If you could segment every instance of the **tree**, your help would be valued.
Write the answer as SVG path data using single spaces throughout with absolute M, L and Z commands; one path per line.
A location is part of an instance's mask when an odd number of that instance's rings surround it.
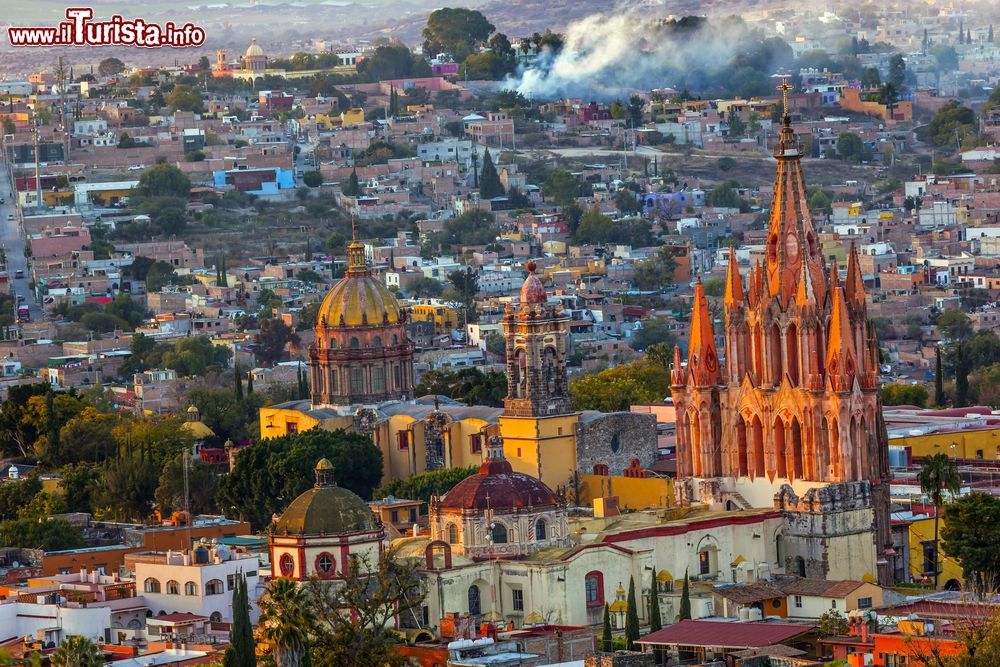
M 290 343 L 297 345 L 300 337 L 282 320 L 277 318 L 269 318 L 260 321 L 260 330 L 256 337 L 255 355 L 265 363 L 271 365 L 285 357 L 285 346 Z
M 942 451 L 924 458 L 917 479 L 920 485 L 922 493 L 929 495 L 935 509 L 934 536 L 933 544 L 934 554 L 934 582 L 937 589 L 940 568 L 938 555 L 939 545 L 939 522 L 944 499 L 945 490 L 954 497 L 959 492 L 962 482 L 955 463 Z
M 969 360 L 968 349 L 966 343 L 960 341 L 954 348 L 952 355 L 953 360 L 952 363 L 955 374 L 955 407 L 966 407 L 969 403 L 969 374 L 971 371 Z
M 746 131 L 746 125 L 735 111 L 731 110 L 727 116 L 728 120 L 728 126 L 729 130 L 728 135 L 731 137 L 741 137 L 745 135 Z
M 876 67 L 868 67 L 865 71 L 861 79 L 861 84 L 864 89 L 873 89 L 881 87 L 881 79 L 879 71 Z
M 817 624 L 819 636 L 824 637 L 841 636 L 846 635 L 849 629 L 849 625 L 847 619 L 843 617 L 837 609 L 827 609 L 820 617 Z
M 672 350 L 676 338 L 667 320 L 660 318 L 651 318 L 641 321 L 642 326 L 632 331 L 629 340 L 630 347 L 638 351 L 646 351 L 650 345 L 663 344 Z
M 969 337 L 972 333 L 972 326 L 970 318 L 966 313 L 959 309 L 954 308 L 946 310 L 939 315 L 935 323 L 938 329 L 945 338 L 951 341 L 962 341 Z
M 444 288 L 440 281 L 435 279 L 422 276 L 410 282 L 405 291 L 412 297 L 419 298 L 431 298 L 440 296 Z
M 104 482 L 100 502 L 117 521 L 145 521 L 150 513 L 160 471 L 149 454 L 149 448 L 145 446 L 132 447 L 127 445 L 120 448 L 118 455 L 105 463 L 103 474 Z
M 236 578 L 233 592 L 232 607 L 233 620 L 230 632 L 230 646 L 226 653 L 224 667 L 256 667 L 257 664 L 253 634 L 253 629 L 250 621 L 248 591 L 245 577 L 241 572 Z
M 706 204 L 715 208 L 729 208 L 742 209 L 746 207 L 746 203 L 739 195 L 736 189 L 738 185 L 734 180 L 725 180 L 714 187 L 706 196 Z
M 188 484 L 189 504 L 192 513 L 199 514 L 217 513 L 216 497 L 218 484 L 218 478 L 212 466 L 196 460 L 192 461 L 189 452 L 184 452 L 166 462 L 159 477 L 159 482 L 154 495 L 156 503 L 162 515 L 167 516 L 173 512 L 185 509 L 184 484 L 184 461 L 187 460 L 188 468 Z
M 868 151 L 863 141 L 859 135 L 849 132 L 844 132 L 839 135 L 837 141 L 837 152 L 841 159 L 846 161 L 859 162 L 867 158 Z
M 33 384 L 13 385 L 8 388 L 7 399 L 0 404 L 0 452 L 7 456 L 29 457 L 33 451 L 33 445 L 39 434 L 34 424 L 26 418 L 29 412 L 29 400 L 34 397 L 42 397 L 53 390 L 47 381 Z
M 138 144 L 127 132 L 123 132 L 120 137 L 118 142 L 117 147 L 124 149 L 133 148 Z
M 0 521 L 13 519 L 17 518 L 20 510 L 31 503 L 32 499 L 42 491 L 41 481 L 35 476 L 14 481 L 10 481 L 0 485 Z
M 268 583 L 265 593 L 259 600 L 260 614 L 258 626 L 261 638 L 273 645 L 275 662 L 280 667 L 302 667 L 309 647 L 309 630 L 316 624 L 316 615 L 308 592 L 291 579 L 282 577 L 274 579 Z M 334 612 L 340 614 L 341 610 Z
M 161 163 L 146 169 L 141 175 L 136 189 L 138 194 L 144 197 L 177 197 L 186 199 L 190 193 L 191 185 L 189 177 L 175 166 L 165 163 Z
M 356 196 L 362 193 L 357 174 L 356 168 L 352 168 L 352 171 L 346 183 L 343 185 L 342 190 L 343 194 L 349 196 Z
M 930 55 L 935 56 L 937 68 L 941 73 L 948 73 L 957 70 L 959 66 L 959 60 L 958 55 L 953 46 L 945 44 L 937 44 L 930 48 Z
M 480 177 L 479 191 L 482 199 L 487 200 L 502 196 L 505 192 L 494 164 L 490 153 L 487 147 L 484 152 L 482 171 Z
M 237 402 L 242 402 L 244 398 L 241 364 L 237 361 L 234 365 L 233 370 L 234 394 Z
M 625 630 L 626 650 L 630 651 L 635 650 L 637 642 L 639 638 L 639 620 L 638 616 L 634 577 L 630 577 L 630 583 L 627 597 L 627 601 L 625 625 Z
M 580 181 L 568 171 L 564 169 L 555 169 L 548 176 L 543 184 L 542 191 L 544 195 L 552 198 L 558 206 L 567 206 L 575 202 L 576 198 L 580 195 Z
M 448 279 L 451 283 L 458 298 L 464 306 L 465 312 L 465 318 L 467 322 L 475 322 L 477 318 L 477 313 L 475 303 L 479 290 L 479 272 L 471 267 L 466 267 L 448 274 Z
M 120 59 L 111 57 L 101 60 L 97 69 L 98 74 L 102 77 L 109 77 L 124 71 L 126 66 Z
M 809 207 L 813 212 L 818 213 L 829 214 L 832 209 L 832 201 L 829 195 L 827 195 L 825 191 L 817 188 L 809 199 Z
M 175 111 L 181 111 L 199 113 L 203 110 L 203 102 L 200 93 L 189 84 L 176 84 L 164 98 L 165 103 Z
M 655 567 L 650 574 L 650 584 L 649 607 L 648 616 L 650 628 L 650 633 L 655 632 L 662 629 L 662 623 L 658 592 L 659 587 L 656 577 Z
M 881 389 L 881 395 L 883 404 L 888 406 L 903 405 L 913 405 L 919 407 L 925 407 L 929 396 L 928 390 L 923 385 L 915 385 L 903 383 L 884 384 Z
M 486 41 L 496 28 L 489 22 L 481 12 L 463 8 L 445 8 L 433 11 L 428 18 L 426 26 L 421 33 L 424 39 L 423 53 L 433 55 L 440 53 L 448 53 L 458 62 L 462 62 L 473 53 L 477 44 Z
M 906 64 L 901 54 L 896 54 L 890 58 L 889 64 L 887 81 L 893 85 L 898 90 L 903 90 L 906 80 Z
M 329 431 L 316 428 L 299 433 L 261 441 L 240 452 L 232 473 L 221 480 L 218 495 L 218 503 L 221 510 L 231 515 L 242 514 L 257 527 L 269 524 L 273 514 L 280 514 L 291 501 L 313 485 L 313 468 L 318 460 L 328 458 L 334 465 L 336 483 L 365 498 L 369 498 L 382 477 L 382 452 L 366 437 L 341 430 Z
M 996 546 L 1000 540 L 1000 500 L 987 493 L 977 491 L 956 498 L 944 508 L 944 526 L 941 534 L 943 551 L 959 562 L 968 580 L 973 577 L 982 582 L 995 582 L 1000 573 L 1000 550 Z
M 373 491 L 372 497 L 376 499 L 384 498 L 389 496 L 429 502 L 431 497 L 443 495 L 452 489 L 458 483 L 478 470 L 477 466 L 467 467 L 438 469 L 404 478 L 398 478 L 390 480 Z
M 647 360 L 640 360 L 626 364 L 612 367 L 595 374 L 589 375 L 571 382 L 569 388 L 575 410 L 593 409 L 605 412 L 629 411 L 630 405 L 661 402 L 670 392 L 670 375 L 665 367 Z
M 501 407 L 507 392 L 507 374 L 491 370 L 485 372 L 473 367 L 453 371 L 445 370 L 429 370 L 422 374 L 420 382 L 414 390 L 416 396 L 435 395 L 443 395 L 471 406 L 480 405 Z
M 935 358 L 936 362 L 935 375 L 935 390 L 934 397 L 935 407 L 942 408 L 945 404 L 945 400 L 943 384 L 944 380 L 943 375 L 942 358 L 942 354 L 940 346 L 935 348 Z
M 302 179 L 304 184 L 310 188 L 316 188 L 323 184 L 323 177 L 321 172 L 317 170 L 311 170 L 303 173 Z
M 678 621 L 689 620 L 691 619 L 691 608 L 689 582 L 688 572 L 685 569 L 685 573 L 679 605 Z
M 59 486 L 63 494 L 66 506 L 77 511 L 93 513 L 97 504 L 96 500 L 103 482 L 100 465 L 92 463 L 79 463 L 75 464 L 67 464 L 60 469 L 60 477 Z
M 56 667 L 102 667 L 104 663 L 103 653 L 91 640 L 82 636 L 72 635 L 65 638 L 60 646 L 51 657 L 51 664 Z
M 603 625 L 601 647 L 600 651 L 607 652 L 611 652 L 614 650 L 613 645 L 613 638 L 610 619 L 610 613 L 608 604 L 605 603 L 604 608 Z
M 334 587 L 317 578 L 311 579 L 307 587 L 316 611 L 317 629 L 315 643 L 316 663 L 327 665 L 348 665 L 360 667 L 381 667 L 394 663 L 394 647 L 402 640 L 393 627 L 393 618 L 406 617 L 419 610 L 425 596 L 421 577 L 417 571 L 417 563 L 400 561 L 392 548 L 381 553 L 375 562 L 364 556 L 349 559 L 340 571 L 344 581 Z
M 919 134 L 921 138 L 929 141 L 938 146 L 957 146 L 965 137 L 974 135 L 976 131 L 977 121 L 974 111 L 957 100 L 950 100 L 941 107 L 928 124 Z
M 633 281 L 639 289 L 654 290 L 660 291 L 667 285 L 674 282 L 676 269 L 676 261 L 674 257 L 674 250 L 668 246 L 663 246 L 658 254 L 640 263 L 634 270 Z

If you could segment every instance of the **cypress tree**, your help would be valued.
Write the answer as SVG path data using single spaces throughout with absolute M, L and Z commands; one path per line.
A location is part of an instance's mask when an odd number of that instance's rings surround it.
M 639 622 L 636 599 L 634 577 L 630 577 L 630 583 L 627 600 L 627 605 L 625 627 L 626 650 L 635 650 L 636 646 L 635 642 L 639 639 Z
M 60 442 L 59 424 L 54 404 L 54 391 L 50 388 L 46 395 L 47 440 L 47 457 L 50 463 L 54 465 L 61 465 L 60 454 L 59 456 Z
M 253 394 L 253 378 L 252 371 L 248 371 L 247 384 L 246 393 L 248 397 Z
M 964 41 L 964 23 L 960 23 L 960 25 L 958 33 L 958 43 L 963 45 Z
M 490 199 L 504 195 L 504 189 L 503 187 L 489 151 L 487 147 L 484 152 L 482 170 L 479 180 L 479 188 L 481 199 Z
M 220 279 L 220 283 L 223 287 L 228 285 L 227 277 L 226 256 L 223 254 L 221 258 Z
M 242 402 L 244 397 L 243 390 L 241 366 L 238 361 L 234 366 L 234 391 L 237 402 Z
M 966 34 L 966 44 L 972 44 L 971 31 L 971 29 L 967 29 Z
M 230 661 L 223 663 L 228 667 L 255 667 L 256 663 L 255 647 L 249 613 L 249 605 L 247 583 L 241 572 L 236 579 L 233 595 L 233 620 L 230 637 L 232 656 Z M 230 650 L 226 650 L 226 658 L 230 658 Z
M 609 606 L 606 602 L 604 608 L 603 627 L 602 638 L 600 650 L 605 652 L 609 652 L 613 651 L 613 639 L 610 618 Z
M 994 41 L 994 36 L 993 27 L 991 23 L 989 26 L 988 34 L 987 38 L 988 42 L 993 43 Z
M 656 574 L 655 567 L 651 574 L 651 581 L 649 601 L 649 613 L 648 615 L 650 627 L 650 632 L 654 632 L 662 629 L 662 622 L 660 609 L 658 599 Z
M 943 377 L 942 356 L 940 347 L 936 347 L 936 354 L 935 387 L 935 405 L 939 408 L 943 407 L 945 402 L 943 386 Z
M 356 172 L 356 168 L 353 168 L 349 177 L 347 185 L 343 190 L 345 195 L 354 196 L 360 194 L 360 183 Z
M 922 51 L 926 52 L 929 45 L 927 28 L 924 28 L 923 34 L 922 47 Z
M 681 597 L 679 604 L 679 609 L 678 620 L 691 620 L 691 609 L 689 583 L 688 571 L 686 569 L 683 585 Z
M 964 343 L 959 343 L 954 352 L 955 358 L 954 362 L 955 380 L 955 396 L 954 407 L 965 407 L 968 405 L 969 387 L 968 374 L 969 372 L 967 351 Z

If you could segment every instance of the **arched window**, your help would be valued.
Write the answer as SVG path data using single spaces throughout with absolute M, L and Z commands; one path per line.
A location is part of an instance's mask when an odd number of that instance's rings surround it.
M 392 343 L 393 347 L 398 346 L 399 342 L 398 335 L 393 333 L 392 338 Z
M 773 436 L 776 465 L 775 473 L 778 478 L 787 478 L 786 444 L 785 441 L 785 423 L 780 417 L 775 419 L 773 426 Z
M 179 583 L 174 580 L 169 580 L 166 584 L 166 593 L 170 595 L 180 595 L 180 590 Z
M 372 340 L 372 347 L 376 348 L 380 348 L 383 346 L 381 337 L 379 335 L 375 335 Z
M 453 523 L 448 525 L 447 531 L 448 539 L 449 544 L 458 544 L 458 530 L 456 524 Z
M 317 571 L 321 577 L 329 576 L 335 573 L 335 562 L 334 558 L 331 554 L 324 552 L 319 555 L 316 559 L 315 565 Z
M 547 539 L 547 522 L 543 519 L 539 519 L 535 525 L 535 537 L 536 541 L 543 541 Z
M 184 594 L 188 596 L 194 596 L 198 595 L 198 585 L 194 582 L 186 582 L 184 586 Z
M 598 571 L 592 571 L 586 574 L 584 578 L 586 606 L 591 607 L 603 606 L 604 602 L 604 597 L 603 574 Z
M 294 569 L 295 562 L 293 557 L 290 554 L 286 553 L 279 558 L 279 568 L 282 575 L 286 577 L 291 576 Z
M 492 526 L 492 542 L 495 544 L 506 544 L 508 541 L 508 532 L 506 527 L 504 524 L 497 522 Z
M 739 476 L 745 476 L 749 474 L 747 440 L 747 427 L 743 417 L 738 417 L 737 422 L 737 454 L 738 472 Z
M 783 567 L 783 536 L 780 532 L 775 535 L 774 541 L 775 543 L 775 559 L 777 567 Z
M 796 573 L 801 577 L 806 577 L 806 566 L 804 558 L 800 556 L 795 558 L 796 566 Z
M 796 480 L 802 479 L 804 475 L 804 464 L 801 428 L 797 418 L 792 420 L 791 433 L 791 447 L 793 462 L 793 473 Z
M 357 337 L 351 337 L 350 339 L 349 346 L 351 349 L 355 349 L 359 348 L 360 345 L 359 340 Z
M 469 611 L 470 615 L 477 616 L 482 613 L 481 606 L 481 591 L 477 585 L 473 584 L 468 588 L 468 597 Z
M 205 586 L 205 595 L 219 595 L 223 593 L 224 589 L 222 580 L 214 579 L 207 582 Z
M 763 437 L 763 428 L 762 423 L 759 417 L 755 415 L 752 422 L 751 431 L 753 446 L 755 475 L 759 477 L 764 476 L 766 472 L 765 465 L 765 455 Z
M 800 382 L 799 371 L 799 350 L 798 331 L 795 323 L 790 323 L 785 332 L 786 342 L 786 353 L 788 368 L 788 373 L 792 386 L 798 386 Z
M 217 611 L 212 613 L 210 616 L 210 621 L 214 623 L 220 623 L 222 620 L 222 616 L 220 612 Z
M 770 374 L 769 383 L 775 386 L 780 385 L 784 374 L 782 364 L 782 356 L 781 333 L 776 322 L 770 327 L 767 353 L 769 360 L 769 368 Z
M 149 593 L 161 593 L 161 586 L 159 580 L 151 577 L 144 580 L 144 592 Z

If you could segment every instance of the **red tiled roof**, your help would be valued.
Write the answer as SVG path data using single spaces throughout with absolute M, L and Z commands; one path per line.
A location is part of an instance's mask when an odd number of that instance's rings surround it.
M 844 598 L 865 583 L 861 581 L 851 580 L 840 580 L 830 581 L 812 578 L 796 578 L 789 581 L 780 581 L 776 584 L 788 595 L 796 595 L 819 596 L 834 598 Z
M 729 622 L 694 620 L 684 620 L 639 639 L 639 644 L 699 646 L 740 649 L 765 647 L 791 640 L 814 629 L 815 625 L 779 623 Z

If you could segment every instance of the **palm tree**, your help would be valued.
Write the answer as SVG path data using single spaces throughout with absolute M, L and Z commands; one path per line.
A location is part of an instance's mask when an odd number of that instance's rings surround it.
M 933 549 L 934 559 L 934 579 L 935 589 L 938 585 L 939 565 L 938 551 L 939 539 L 939 520 L 943 503 L 943 497 L 946 490 L 953 495 L 959 492 L 962 481 L 957 469 L 956 463 L 943 452 L 939 452 L 925 458 L 917 478 L 923 493 L 929 495 L 935 508 Z
M 98 648 L 90 639 L 80 636 L 68 636 L 57 650 L 51 657 L 51 665 L 58 667 L 101 667 L 104 663 L 102 652 Z
M 261 638 L 272 645 L 278 667 L 301 667 L 308 645 L 309 629 L 314 626 L 316 618 L 312 603 L 306 591 L 295 582 L 286 578 L 278 578 L 270 582 L 264 596 L 259 600 L 260 614 L 258 626 Z

